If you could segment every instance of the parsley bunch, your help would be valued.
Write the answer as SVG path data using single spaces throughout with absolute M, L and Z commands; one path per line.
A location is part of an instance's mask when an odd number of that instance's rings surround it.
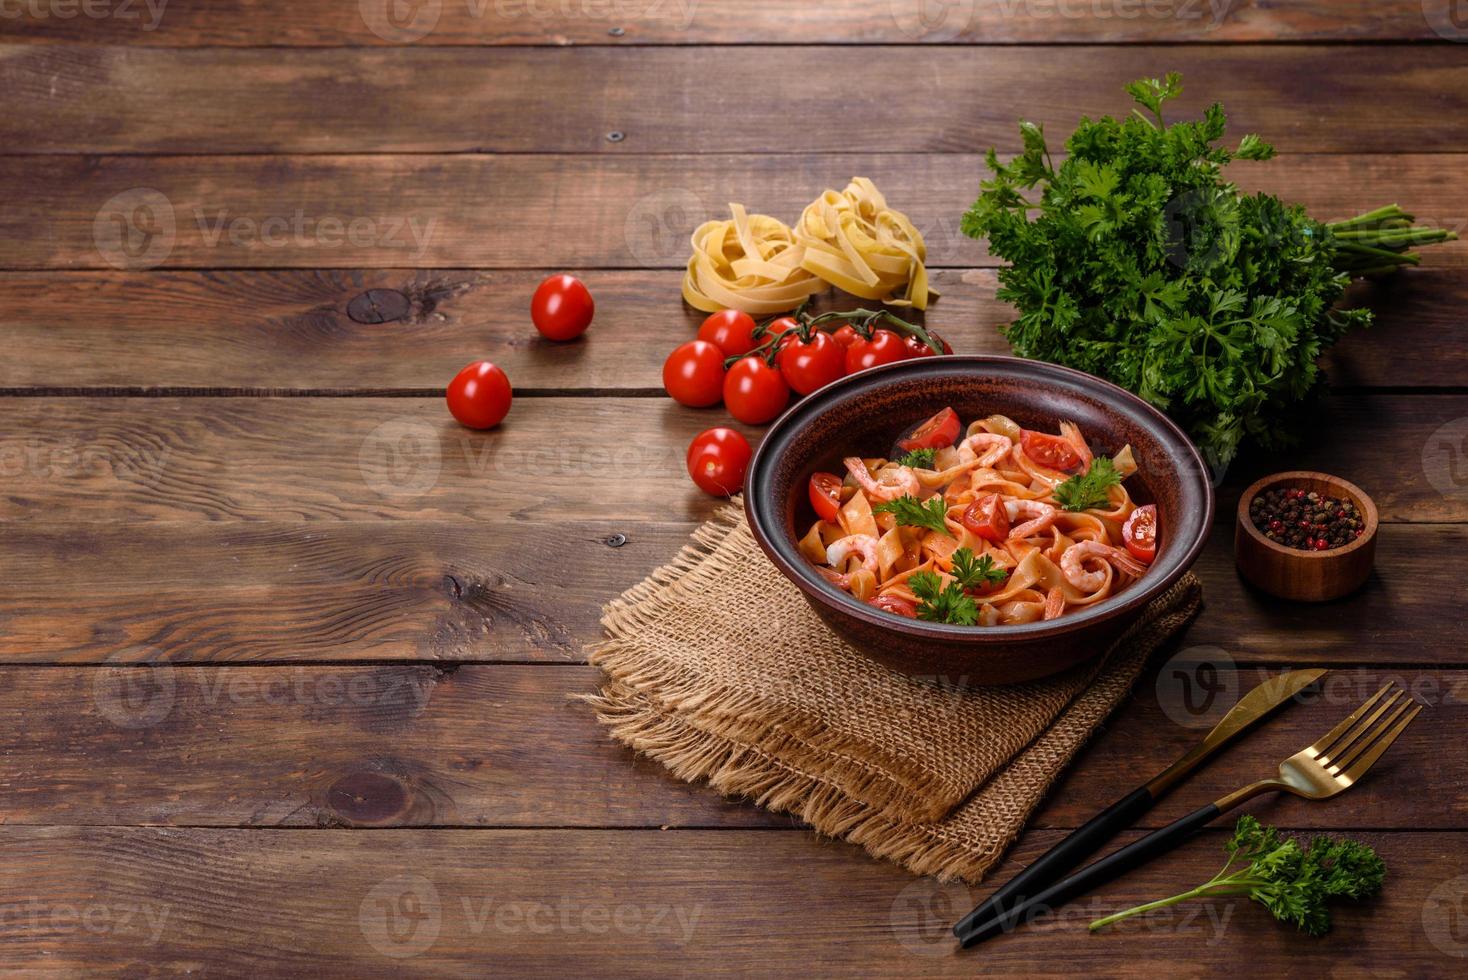
M 1212 896 L 1243 895 L 1264 905 L 1276 919 L 1292 924 L 1312 937 L 1325 934 L 1331 928 L 1330 900 L 1337 899 L 1359 900 L 1379 893 L 1387 869 L 1371 847 L 1348 839 L 1315 837 L 1306 848 L 1248 815 L 1241 817 L 1227 846 L 1229 860 L 1222 870 L 1206 883 L 1178 895 L 1132 908 L 1092 922 L 1091 931 L 1132 916 L 1185 901 Z M 1246 866 L 1232 869 L 1241 860 Z
M 1020 123 L 1024 152 L 1004 165 L 992 149 L 986 158 L 993 175 L 961 222 L 967 236 L 988 238 L 991 253 L 1012 263 L 1000 272 L 998 297 L 1015 305 L 1021 314 L 1005 331 L 1016 354 L 1070 366 L 1109 379 L 1171 414 L 1193 436 L 1214 466 L 1225 466 L 1246 436 L 1271 449 L 1289 442 L 1290 409 L 1320 387 L 1317 357 L 1348 330 L 1370 324 L 1371 311 L 1334 308 L 1353 276 L 1384 272 L 1419 261 L 1408 248 L 1457 238 L 1444 229 L 1413 227 L 1413 218 L 1394 204 L 1330 226 L 1312 219 L 1300 208 L 1266 194 L 1242 195 L 1220 172 L 1231 159 L 1266 160 L 1275 151 L 1255 135 L 1245 135 L 1233 152 L 1215 145 L 1225 134 L 1226 116 L 1216 103 L 1198 120 L 1165 124 L 1161 106 L 1181 93 L 1181 77 L 1175 73 L 1126 86 L 1138 106 L 1124 119 L 1083 119 L 1066 143 L 1067 157 L 1056 167 L 1039 124 Z M 1025 196 L 1039 186 L 1038 200 Z

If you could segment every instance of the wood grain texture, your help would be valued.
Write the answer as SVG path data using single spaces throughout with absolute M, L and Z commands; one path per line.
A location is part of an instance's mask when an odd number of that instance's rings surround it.
M 582 646 L 600 637 L 600 606 L 666 562 L 686 543 L 693 525 L 614 522 L 531 523 L 501 520 L 474 525 L 415 521 L 267 523 L 10 524 L 0 556 L 0 575 L 13 584 L 0 595 L 0 663 L 96 664 L 114 662 L 322 664 L 349 661 L 513 661 L 561 663 L 582 659 Z M 1217 525 L 1196 569 L 1205 583 L 1206 609 L 1186 635 L 1185 646 L 1220 649 L 1240 663 L 1281 664 L 1303 657 L 1334 665 L 1462 663 L 1455 631 L 1468 589 L 1455 579 L 1422 589 L 1421 568 L 1453 568 L 1468 541 L 1464 525 L 1384 525 L 1375 574 L 1359 594 L 1340 602 L 1311 606 L 1278 601 L 1242 583 L 1234 568 L 1230 527 Z
M 0 499 L 0 522 L 272 521 L 276 522 L 397 519 L 514 522 L 704 520 L 718 504 L 691 486 L 686 474 L 685 447 L 703 428 L 730 423 L 723 411 L 687 409 L 666 399 L 526 398 L 497 430 L 476 433 L 453 423 L 440 398 L 59 398 L 15 398 L 7 402 L 7 431 L 0 441 L 0 471 L 7 492 Z M 1283 457 L 1257 454 L 1236 462 L 1219 494 L 1219 514 L 1230 514 L 1240 491 L 1257 476 L 1290 466 L 1335 472 L 1359 484 L 1376 500 L 1383 522 L 1460 522 L 1468 519 L 1461 441 L 1468 395 L 1337 395 L 1320 404 L 1320 421 L 1309 443 Z
M 681 274 L 672 270 L 571 270 L 588 284 L 597 302 L 596 322 L 583 341 L 564 345 L 541 339 L 528 322 L 529 297 L 546 271 L 398 270 L 331 270 L 0 273 L 0 322 L 11 345 L 0 362 L 0 389 L 21 392 L 128 388 L 230 392 L 431 392 L 439 389 L 472 357 L 486 357 L 505 368 L 518 391 L 658 392 L 663 360 L 674 346 L 692 337 L 703 316 L 677 300 Z M 1468 272 L 1431 268 L 1356 287 L 1352 297 L 1377 311 L 1377 323 L 1335 346 L 1323 363 L 1335 384 L 1353 386 L 1461 387 L 1468 378 L 1468 346 L 1461 342 L 1461 310 L 1468 301 Z M 933 284 L 944 293 L 925 318 L 962 353 L 1009 353 L 998 327 L 1013 318 L 1014 309 L 995 300 L 996 271 L 991 269 L 937 270 Z M 844 294 L 826 293 L 817 308 L 851 308 L 858 302 Z
M 931 43 L 977 44 L 1162 41 L 1166 43 L 1311 40 L 1443 40 L 1443 32 L 1455 37 L 1448 12 L 1415 0 L 1299 0 L 1285 5 L 1257 0 L 1114 0 L 1103 3 L 1027 0 L 925 6 L 918 0 L 795 0 L 786 4 L 740 0 L 587 0 L 575 3 L 551 3 L 534 0 L 443 0 L 401 10 L 395 21 L 386 20 L 386 0 L 357 4 L 315 0 L 172 0 L 166 4 L 118 2 L 95 6 L 105 16 L 56 15 L 44 4 L 39 15 L 18 4 L 0 23 L 0 38 L 16 42 L 69 42 L 176 46 L 253 45 L 292 46 L 413 44 L 426 45 L 660 45 L 790 43 L 874 44 Z
M 940 267 L 991 265 L 981 244 L 961 236 L 958 220 L 977 192 L 983 164 L 976 154 L 885 154 L 632 156 L 462 155 L 180 157 L 84 156 L 0 157 L 0 268 L 351 268 L 556 267 L 679 268 L 686 262 L 691 229 L 735 201 L 791 221 L 826 187 L 842 187 L 853 174 L 871 177 L 926 235 L 930 264 Z M 1266 163 L 1241 162 L 1229 172 L 1245 190 L 1266 190 L 1303 205 L 1320 220 L 1337 220 L 1393 200 L 1425 221 L 1462 231 L 1468 226 L 1468 184 L 1443 178 L 1465 167 L 1468 157 L 1452 154 L 1402 154 L 1389 156 L 1284 155 Z M 1433 247 L 1423 261 L 1428 267 L 1468 266 L 1468 240 Z
M 571 695 L 594 691 L 601 672 L 582 666 L 466 666 L 446 671 L 423 665 L 236 667 L 114 665 L 100 668 L 0 669 L 0 717 L 13 733 L 6 746 L 7 825 L 71 825 L 597 827 L 793 827 L 796 821 L 672 778 L 661 766 L 620 747 Z M 1249 780 L 1272 773 L 1280 759 L 1310 743 L 1388 680 L 1395 679 L 1429 708 L 1355 794 L 1321 805 L 1282 796 L 1253 807 L 1271 822 L 1296 828 L 1459 829 L 1468 806 L 1468 744 L 1447 736 L 1468 721 L 1468 672 L 1344 668 L 1197 775 L 1136 825 L 1157 828 Z M 1032 822 L 1032 828 L 1073 828 L 1181 755 L 1246 691 L 1272 673 L 1258 668 L 1230 669 L 1218 653 L 1194 649 L 1145 674 L 1133 695 L 1088 745 Z M 1415 794 L 1429 756 L 1437 774 L 1432 794 Z
M 0 830 L 0 885 L 19 908 L 2 922 L 5 966 L 101 975 L 208 970 L 211 975 L 257 975 L 328 971 L 361 977 L 452 976 L 484 971 L 521 976 L 584 974 L 610 977 L 732 972 L 766 975 L 793 972 L 892 977 L 989 975 L 1114 975 L 1133 969 L 1141 950 L 1150 969 L 1170 976 L 1229 971 L 1247 948 L 1251 971 L 1284 975 L 1325 955 L 1364 974 L 1444 975 L 1456 971 L 1458 877 L 1468 871 L 1468 840 L 1456 833 L 1371 833 L 1358 835 L 1378 849 L 1392 872 L 1378 899 L 1338 909 L 1329 945 L 1273 923 L 1264 910 L 1243 900 L 1217 902 L 1092 937 L 1084 934 L 1087 919 L 1181 889 L 1216 873 L 1225 836 L 1215 831 L 1081 901 L 1057 919 L 987 944 L 979 958 L 954 954 L 947 928 L 983 891 L 960 886 L 943 887 L 867 859 L 847 845 L 820 844 L 801 832 L 737 831 L 254 831 L 6 827 Z M 1013 857 L 1031 860 L 1056 837 L 1038 835 Z M 1000 879 L 1018 867 L 1013 861 L 995 872 Z M 814 909 L 820 909 L 821 928 L 810 927 Z
M 1468 140 L 1468 60 L 1457 46 L 1428 47 L 1405 59 L 1398 48 L 1373 46 L 1075 47 L 1038 75 L 1033 68 L 1045 49 L 893 48 L 877 60 L 862 48 L 816 49 L 784 47 L 652 48 L 631 56 L 611 48 L 302 50 L 283 61 L 276 51 L 0 46 L 0 87 L 18 96 L 0 122 L 0 148 L 6 153 L 283 153 L 487 152 L 638 153 L 844 152 L 854 145 L 853 132 L 881 133 L 880 147 L 897 153 L 1019 151 L 1018 117 L 1038 117 L 1058 140 L 1083 116 L 1124 115 L 1132 104 L 1122 87 L 1140 74 L 1182 71 L 1187 90 L 1169 109 L 1169 119 L 1196 117 L 1210 102 L 1225 101 L 1232 133 L 1260 132 L 1283 152 L 1395 153 L 1460 152 Z M 728 91 L 709 77 L 781 77 L 779 112 L 729 112 Z M 554 120 L 554 125 L 524 126 L 525 118 Z M 1351 126 L 1321 124 L 1326 118 L 1350 118 Z M 819 64 L 820 71 L 789 70 L 799 64 Z M 942 111 L 913 112 L 915 104 Z

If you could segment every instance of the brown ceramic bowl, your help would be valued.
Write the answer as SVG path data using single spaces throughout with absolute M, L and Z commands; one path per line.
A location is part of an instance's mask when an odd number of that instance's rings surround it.
M 1297 601 L 1326 601 L 1347 595 L 1363 585 L 1373 568 L 1379 515 L 1371 498 L 1355 484 L 1328 474 L 1311 471 L 1287 471 L 1264 477 L 1250 486 L 1240 498 L 1236 517 L 1235 552 L 1237 565 L 1244 578 L 1271 595 Z M 1304 490 L 1354 502 L 1363 519 L 1363 534 L 1343 547 L 1318 551 L 1307 551 L 1286 547 L 1268 539 L 1254 524 L 1247 510 L 1257 495 L 1275 487 Z
M 1171 421 L 1131 393 L 1087 374 L 1041 362 L 1001 356 L 945 356 L 909 360 L 864 371 L 825 387 L 794 406 L 771 427 L 749 466 L 744 501 L 752 533 L 774 565 L 802 591 L 817 614 L 837 633 L 872 658 L 905 673 L 956 678 L 975 684 L 1008 684 L 1053 674 L 1103 652 L 1145 605 L 1168 589 L 1197 558 L 1212 524 L 1214 497 L 1207 470 L 1193 445 Z M 824 580 L 797 550 L 798 533 L 815 521 L 806 486 L 814 471 L 844 472 L 842 456 L 885 454 L 900 435 L 947 405 L 965 422 L 1001 412 L 1024 426 L 1054 432 L 1060 419 L 1076 422 L 1096 452 L 1113 453 L 1130 443 L 1140 470 L 1126 483 L 1134 498 L 1158 506 L 1159 554 L 1147 575 L 1113 598 L 1050 622 L 981 628 L 903 619 L 862 603 Z

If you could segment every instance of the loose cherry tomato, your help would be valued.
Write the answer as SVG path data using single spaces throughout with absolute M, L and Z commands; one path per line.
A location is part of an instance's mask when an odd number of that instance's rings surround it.
M 752 334 L 756 327 L 755 320 L 748 313 L 733 309 L 726 309 L 710 315 L 701 325 L 697 335 L 699 339 L 715 344 L 728 356 L 742 356 L 758 345 Z
M 896 615 L 908 618 L 916 618 L 917 610 L 913 603 L 899 596 L 890 594 L 883 594 L 875 597 L 868 602 L 877 608 Z
M 748 442 L 738 431 L 725 427 L 715 427 L 702 432 L 694 438 L 686 454 L 686 463 L 689 474 L 698 487 L 711 495 L 728 497 L 742 489 L 746 472 L 752 453 Z
M 1059 436 L 1021 429 L 1021 445 L 1024 452 L 1029 458 L 1042 465 L 1052 469 L 1064 471 L 1079 468 L 1084 461 L 1068 441 Z
M 965 511 L 961 517 L 961 523 L 974 534 L 995 543 L 1002 543 L 1007 540 L 1010 529 L 1010 523 L 1004 502 L 998 493 L 991 493 L 974 501 Z
M 802 341 L 797 334 L 790 334 L 788 340 L 781 340 L 776 358 L 781 374 L 790 388 L 803 396 L 845 375 L 845 353 L 838 343 L 824 332 L 813 332 L 809 341 Z
M 832 338 L 844 349 L 849 348 L 862 338 L 851 324 L 847 323 L 839 327 L 831 333 Z
M 594 302 L 588 289 L 580 280 L 568 275 L 555 275 L 546 279 L 537 287 L 531 301 L 531 318 L 537 330 L 548 339 L 559 341 L 571 340 L 581 335 L 591 323 L 594 313 Z
M 878 365 L 896 362 L 907 358 L 909 354 L 905 344 L 896 333 L 883 329 L 875 329 L 871 339 L 858 339 L 846 352 L 846 370 L 848 374 Z
M 446 391 L 446 398 L 450 412 L 461 424 L 474 429 L 489 429 L 500 423 L 508 412 L 512 398 L 512 389 L 504 371 L 489 361 L 478 361 L 468 365 L 460 371 L 450 383 Z
M 911 434 L 898 442 L 899 448 L 906 452 L 922 449 L 936 449 L 952 446 L 957 438 L 960 430 L 960 421 L 955 411 L 949 406 L 919 425 Z
M 721 399 L 725 381 L 724 352 L 714 344 L 703 340 L 693 340 L 674 349 L 665 362 L 662 375 L 665 388 L 671 397 L 681 404 L 693 407 L 707 407 L 717 404 Z
M 738 420 L 747 424 L 762 424 L 776 418 L 789 401 L 789 389 L 779 371 L 771 367 L 759 356 L 749 356 L 736 361 L 726 374 L 723 385 L 723 397 L 731 414 Z
M 1156 552 L 1157 517 L 1155 505 L 1148 504 L 1134 509 L 1123 526 L 1123 540 L 1128 551 L 1139 560 L 1149 563 L 1154 559 Z
M 821 519 L 833 523 L 837 521 L 840 507 L 840 494 L 843 482 L 841 477 L 827 472 L 816 472 L 810 478 L 808 490 L 809 498 L 814 510 Z

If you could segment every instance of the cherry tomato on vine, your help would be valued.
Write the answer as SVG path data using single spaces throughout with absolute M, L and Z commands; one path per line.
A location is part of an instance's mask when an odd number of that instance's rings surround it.
M 952 446 L 959 435 L 960 421 L 956 412 L 950 407 L 946 407 L 921 424 L 906 437 L 898 441 L 898 446 L 905 452 L 921 449 L 937 449 Z
M 904 343 L 908 350 L 911 357 L 937 356 L 937 352 L 930 346 L 911 334 L 906 334 L 903 338 Z M 930 336 L 938 343 L 944 354 L 953 354 L 952 348 L 945 340 L 935 333 L 930 331 Z
M 780 342 L 776 362 L 784 379 L 791 389 L 802 395 L 806 395 L 845 375 L 845 352 L 829 334 L 815 331 L 808 341 L 802 341 L 797 334 L 791 334 Z
M 721 399 L 725 381 L 724 352 L 714 344 L 700 339 L 681 344 L 668 356 L 663 367 L 663 383 L 669 395 L 681 404 L 693 407 L 707 407 L 717 404 Z
M 899 596 L 891 594 L 883 594 L 875 597 L 869 601 L 872 606 L 890 613 L 908 618 L 917 618 L 917 610 L 913 603 Z
M 1021 429 L 1021 446 L 1024 452 L 1029 458 L 1042 465 L 1052 469 L 1064 471 L 1075 469 L 1082 465 L 1082 459 L 1073 446 L 1063 437 Z
M 1003 543 L 1009 535 L 1010 523 L 1004 501 L 998 493 L 991 493 L 973 502 L 965 511 L 961 517 L 961 522 L 965 527 L 976 535 L 996 543 Z
M 446 398 L 450 412 L 461 424 L 474 429 L 490 429 L 501 422 L 509 410 L 512 399 L 512 388 L 504 371 L 489 361 L 478 361 L 468 365 L 460 371 L 450 383 L 446 391 Z
M 703 431 L 692 440 L 686 455 L 686 465 L 691 478 L 700 489 L 714 496 L 730 496 L 742 489 L 746 472 L 752 453 L 749 443 L 739 432 L 726 427 L 716 427 Z
M 733 309 L 725 309 L 712 314 L 705 319 L 698 332 L 698 339 L 715 344 L 728 356 L 740 356 L 757 347 L 757 342 L 752 335 L 757 323 L 748 313 Z
M 547 338 L 556 341 L 567 341 L 580 336 L 591 323 L 594 313 L 594 302 L 588 288 L 577 278 L 565 274 L 548 277 L 538 286 L 531 300 L 531 316 L 536 329 Z
M 740 358 L 728 371 L 723 381 L 723 397 L 731 414 L 738 420 L 747 424 L 763 424 L 777 417 L 788 403 L 790 391 L 780 372 L 769 366 L 759 355 Z
M 1134 509 L 1125 522 L 1123 528 L 1123 540 L 1128 551 L 1139 560 L 1149 563 L 1154 559 L 1156 552 L 1157 515 L 1155 505 L 1148 504 Z
M 844 349 L 849 348 L 859 340 L 860 336 L 851 324 L 847 323 L 841 326 L 831 333 L 831 337 Z
M 788 316 L 782 316 L 770 322 L 766 328 L 766 333 L 773 336 L 786 333 L 799 327 L 799 323 L 794 317 Z
M 860 338 L 846 350 L 845 361 L 846 370 L 848 374 L 878 365 L 892 363 L 906 359 L 909 355 L 907 348 L 897 333 L 883 329 L 875 329 L 870 339 Z
M 809 498 L 816 513 L 821 519 L 833 523 L 837 521 L 840 507 L 840 494 L 842 486 L 842 478 L 829 472 L 816 472 L 810 477 L 808 489 Z

